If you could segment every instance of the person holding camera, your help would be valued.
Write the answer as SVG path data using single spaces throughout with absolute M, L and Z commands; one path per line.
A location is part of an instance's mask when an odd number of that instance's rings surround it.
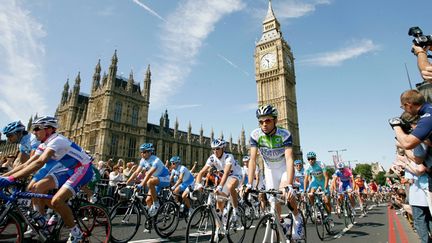
M 430 46 L 423 47 L 414 44 L 412 47 L 412 51 L 417 58 L 417 63 L 419 70 L 422 75 L 423 79 L 429 82 L 432 82 L 432 64 L 429 62 L 428 57 L 428 53 L 427 53 L 432 47 Z

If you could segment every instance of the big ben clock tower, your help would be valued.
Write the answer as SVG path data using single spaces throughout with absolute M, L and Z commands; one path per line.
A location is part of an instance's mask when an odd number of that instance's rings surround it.
M 288 129 L 291 132 L 293 139 L 294 158 L 301 158 L 301 154 L 299 134 L 298 116 L 295 86 L 296 85 L 294 68 L 293 55 L 290 47 L 283 38 L 279 23 L 274 14 L 270 0 L 267 13 L 263 23 L 263 32 L 260 40 L 256 43 L 255 54 L 254 53 L 255 60 L 256 78 L 258 98 L 258 105 L 270 104 L 276 107 L 279 113 L 278 118 L 278 126 Z

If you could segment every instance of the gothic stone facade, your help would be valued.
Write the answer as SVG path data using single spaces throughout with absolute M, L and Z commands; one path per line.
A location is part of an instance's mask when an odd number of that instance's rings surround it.
M 96 65 L 90 95 L 80 93 L 81 75 L 76 76 L 74 87 L 69 91 L 69 81 L 65 84 L 60 103 L 57 108 L 56 113 L 60 125 L 58 132 L 68 137 L 85 149 L 90 151 L 98 160 L 106 160 L 110 158 L 136 161 L 139 156 L 139 145 L 145 142 L 152 142 L 156 149 L 156 154 L 164 161 L 175 155 L 179 155 L 188 166 L 197 160 L 201 165 L 211 153 L 210 142 L 213 137 L 204 137 L 202 127 L 199 135 L 192 134 L 190 124 L 187 132 L 178 131 L 178 122 L 176 121 L 174 129 L 169 128 L 169 120 L 167 111 L 162 116 L 158 125 L 148 123 L 151 78 L 150 65 L 147 69 L 141 90 L 140 84 L 135 82 L 132 71 L 127 79 L 117 75 L 117 53 L 115 52 L 112 58 L 108 73 L 101 74 L 100 60 Z M 246 151 L 244 130 L 236 145 L 230 137 L 228 151 L 233 153 L 238 160 Z

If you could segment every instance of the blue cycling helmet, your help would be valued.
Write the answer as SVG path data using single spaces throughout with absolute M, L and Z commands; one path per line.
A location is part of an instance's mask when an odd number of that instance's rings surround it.
M 7 135 L 11 134 L 18 132 L 21 132 L 25 130 L 25 126 L 19 121 L 15 121 L 10 123 L 2 129 L 4 130 L 2 131 L 5 136 L 9 136 Z
M 303 164 L 303 161 L 301 160 L 295 160 L 294 163 L 294 165 Z
M 39 127 L 48 128 L 46 127 L 58 128 L 58 123 L 56 118 L 54 117 L 48 116 L 45 116 L 38 118 L 32 122 L 32 127 Z
M 343 169 L 345 166 L 343 162 L 341 162 L 337 163 L 337 167 L 336 165 L 337 169 Z
M 307 154 L 307 158 L 310 159 L 316 159 L 316 153 L 314 152 L 308 152 Z
M 140 146 L 140 151 L 154 151 L 154 148 L 152 143 L 145 143 Z
M 259 118 L 263 116 L 271 116 L 275 118 L 278 116 L 278 112 L 276 108 L 271 105 L 263 105 L 258 108 L 256 112 L 256 117 Z
M 226 142 L 222 139 L 217 138 L 219 139 L 214 139 L 211 143 L 211 147 L 212 149 L 219 148 L 224 148 L 226 146 Z
M 170 160 L 171 163 L 180 164 L 181 164 L 181 158 L 178 156 L 173 156 Z
M 245 162 L 250 160 L 250 157 L 246 155 L 246 157 L 245 155 L 242 159 L 243 162 Z

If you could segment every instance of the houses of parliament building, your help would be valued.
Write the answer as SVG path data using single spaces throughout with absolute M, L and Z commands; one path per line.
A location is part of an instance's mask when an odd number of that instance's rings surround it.
M 145 142 L 153 143 L 156 149 L 156 154 L 164 161 L 175 155 L 180 156 L 188 167 L 194 161 L 198 161 L 201 166 L 211 153 L 210 143 L 214 136 L 213 130 L 209 138 L 205 136 L 202 125 L 199 134 L 192 134 L 192 127 L 189 122 L 188 131 L 179 131 L 179 125 L 176 120 L 172 129 L 167 111 L 161 116 L 159 124 L 148 123 L 151 83 L 151 71 L 149 65 L 145 74 L 142 89 L 140 82 L 136 82 L 132 71 L 127 79 L 117 75 L 118 52 L 114 51 L 108 71 L 101 75 L 100 59 L 95 67 L 90 94 L 86 95 L 80 92 L 81 78 L 79 72 L 71 88 L 68 81 L 66 81 L 55 115 L 59 121 L 59 127 L 58 132 L 69 138 L 93 154 L 96 160 L 116 159 L 120 158 L 133 161 L 137 159 L 139 145 Z M 283 38 L 280 25 L 273 12 L 271 1 L 269 1 L 268 10 L 263 22 L 263 31 L 260 39 L 256 44 L 254 57 L 256 78 L 258 105 L 271 104 L 279 110 L 278 125 L 291 131 L 293 138 L 293 149 L 296 158 L 302 158 L 301 154 L 295 85 L 294 58 L 290 47 Z M 243 128 L 236 144 L 229 137 L 227 150 L 239 160 L 248 153 L 247 149 L 245 132 Z

